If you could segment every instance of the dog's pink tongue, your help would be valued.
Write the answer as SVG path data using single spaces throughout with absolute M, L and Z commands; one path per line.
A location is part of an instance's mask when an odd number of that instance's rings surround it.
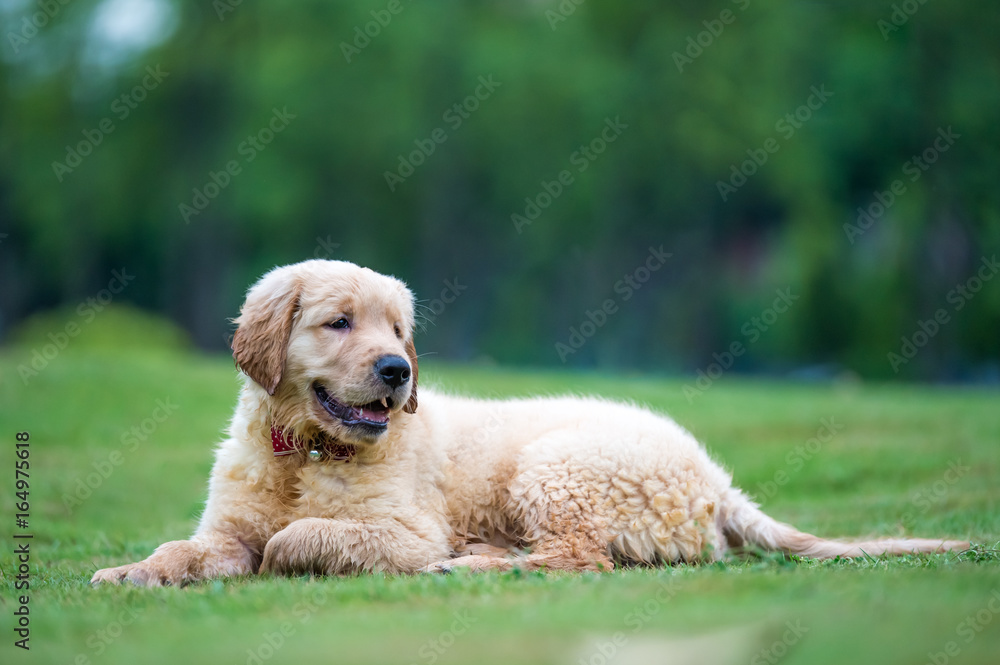
M 386 411 L 375 411 L 361 407 L 361 417 L 372 422 L 386 422 L 388 419 L 388 415 Z

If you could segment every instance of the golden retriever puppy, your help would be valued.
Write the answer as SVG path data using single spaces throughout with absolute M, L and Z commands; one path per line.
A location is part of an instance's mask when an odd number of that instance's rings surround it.
M 729 548 L 746 544 L 813 557 L 852 556 L 941 551 L 968 547 L 966 542 L 935 540 L 883 540 L 859 543 L 833 542 L 802 533 L 761 513 L 687 431 L 668 418 L 637 407 L 597 399 L 551 398 L 486 401 L 462 398 L 421 389 L 418 400 L 413 297 L 401 281 L 346 262 L 313 260 L 272 270 L 249 290 L 233 341 L 234 358 L 246 376 L 227 439 L 218 447 L 205 510 L 195 534 L 189 540 L 164 543 L 144 561 L 96 572 L 92 582 L 178 585 L 207 578 L 260 572 L 342 574 L 376 571 L 395 573 L 445 571 L 456 565 L 482 569 L 528 568 L 610 570 L 614 561 L 650 564 L 717 559 Z

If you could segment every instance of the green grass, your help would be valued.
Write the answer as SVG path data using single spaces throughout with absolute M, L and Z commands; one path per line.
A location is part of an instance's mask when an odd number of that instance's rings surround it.
M 266 662 L 527 663 L 600 663 L 613 647 L 620 663 L 926 663 L 931 652 L 954 663 L 995 663 L 1000 649 L 1000 527 L 1000 394 L 986 390 L 850 384 L 829 386 L 723 379 L 690 404 L 681 391 L 683 381 L 637 376 L 459 367 L 425 362 L 420 381 L 485 397 L 574 391 L 634 400 L 671 414 L 733 470 L 737 484 L 758 495 L 768 512 L 805 530 L 828 536 L 913 535 L 971 538 L 979 547 L 964 555 L 816 562 L 768 556 L 713 565 L 624 570 L 606 574 L 508 574 L 322 579 L 247 578 L 204 583 L 182 589 L 88 588 L 87 581 L 95 569 L 142 559 L 160 542 L 189 536 L 202 504 L 214 448 L 231 414 L 239 381 L 231 360 L 183 353 L 69 348 L 24 386 L 16 370 L 28 352 L 10 349 L 0 356 L 0 433 L 5 457 L 2 502 L 3 663 L 256 663 L 249 650 Z M 14 649 L 13 483 L 14 433 L 25 430 L 31 434 L 31 652 Z M 123 445 L 122 436 L 152 416 L 159 398 L 178 408 L 143 440 Z M 808 455 L 794 452 L 818 432 L 825 417 L 843 428 Z M 88 477 L 96 487 L 77 505 L 67 501 Z M 788 475 L 765 497 L 761 489 L 783 469 Z M 956 459 L 968 470 L 956 478 L 945 473 Z M 945 655 L 951 641 L 959 655 Z M 789 620 L 801 634 L 788 633 Z

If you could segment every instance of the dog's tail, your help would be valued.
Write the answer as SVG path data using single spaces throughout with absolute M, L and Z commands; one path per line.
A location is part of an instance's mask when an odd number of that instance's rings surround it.
M 801 532 L 789 525 L 776 521 L 761 511 L 758 506 L 737 489 L 729 489 L 722 502 L 719 519 L 722 535 L 730 548 L 753 544 L 768 551 L 777 551 L 821 559 L 833 558 L 837 556 L 846 557 L 876 556 L 883 554 L 898 555 L 916 553 L 933 553 L 969 549 L 969 542 L 938 539 L 886 539 L 857 542 L 842 542 L 823 539 L 808 533 Z

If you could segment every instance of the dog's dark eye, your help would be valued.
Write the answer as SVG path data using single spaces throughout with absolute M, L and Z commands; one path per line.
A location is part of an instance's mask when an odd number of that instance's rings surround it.
M 349 321 L 344 317 L 342 317 L 326 325 L 334 329 L 345 329 L 350 326 Z
M 401 329 L 399 325 L 395 325 L 394 327 L 394 331 L 397 338 L 402 339 L 402 333 Z

